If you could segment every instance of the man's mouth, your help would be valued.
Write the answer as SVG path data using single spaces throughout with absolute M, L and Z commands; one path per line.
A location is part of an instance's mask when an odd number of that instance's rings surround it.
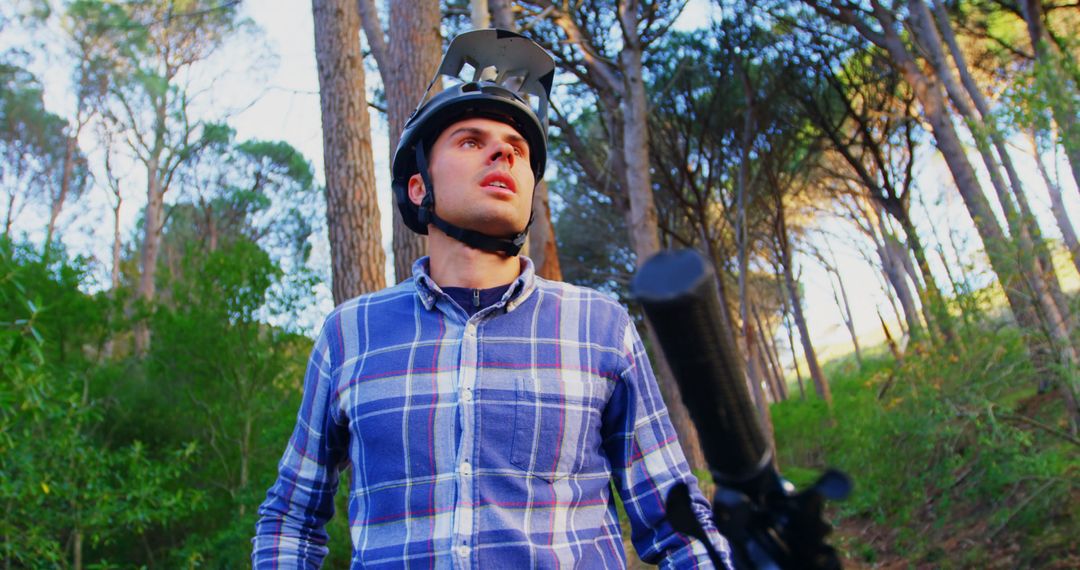
M 514 193 L 516 193 L 516 186 L 512 177 L 501 172 L 493 172 L 484 177 L 481 182 L 481 186 L 486 187 L 494 187 L 504 189 Z

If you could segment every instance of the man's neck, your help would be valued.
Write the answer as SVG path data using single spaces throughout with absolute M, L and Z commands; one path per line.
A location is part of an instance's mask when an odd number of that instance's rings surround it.
M 519 258 L 472 248 L 448 236 L 430 225 L 428 238 L 429 268 L 431 278 L 441 287 L 460 287 L 476 289 L 487 289 L 511 283 L 519 276 L 521 269 Z

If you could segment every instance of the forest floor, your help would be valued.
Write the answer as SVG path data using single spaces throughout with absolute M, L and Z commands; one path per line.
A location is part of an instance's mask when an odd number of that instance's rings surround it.
M 977 378 L 964 390 L 950 391 L 949 381 L 966 382 L 972 378 L 947 378 L 948 367 L 926 377 L 908 367 L 907 398 L 920 389 L 919 381 L 943 377 L 942 385 L 931 392 L 937 398 L 933 404 L 882 406 L 892 414 L 912 414 L 908 420 L 891 419 L 893 429 L 884 429 L 880 415 L 850 417 L 846 428 L 874 434 L 876 453 L 853 454 L 864 462 L 851 464 L 852 456 L 832 442 L 808 456 L 819 470 L 824 463 L 840 462 L 854 477 L 858 492 L 872 496 L 860 505 L 829 507 L 836 527 L 829 541 L 842 553 L 845 568 L 897 570 L 902 569 L 975 568 L 1007 569 L 1028 568 L 1059 570 L 1080 569 L 1080 545 L 1076 539 L 1080 524 L 1080 446 L 1067 432 L 1059 392 L 1036 393 L 1032 379 L 1022 372 L 1015 376 L 1023 381 L 973 400 L 987 412 L 977 414 L 970 394 L 987 385 Z M 892 491 L 908 500 L 902 509 L 888 503 L 889 490 L 858 488 L 860 478 L 869 486 L 899 479 L 869 474 L 883 470 L 901 470 L 911 482 Z M 884 378 L 894 373 L 905 376 L 905 370 L 882 370 L 854 374 L 852 379 L 876 391 Z M 1009 357 L 989 344 L 985 347 L 1000 355 L 994 363 L 1009 370 Z M 921 422 L 930 428 L 907 437 L 901 431 Z M 875 499 L 887 505 L 879 509 L 872 504 Z

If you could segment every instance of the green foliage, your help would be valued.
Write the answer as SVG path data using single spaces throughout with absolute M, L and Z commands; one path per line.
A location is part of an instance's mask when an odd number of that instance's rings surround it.
M 159 306 L 152 313 L 153 350 L 144 360 L 125 357 L 125 296 L 119 291 L 89 295 L 80 290 L 89 278 L 85 264 L 65 259 L 62 250 L 44 258 L 32 248 L 0 243 L 0 390 L 0 531 L 0 559 L 19 567 L 70 566 L 77 548 L 87 568 L 110 568 L 165 564 L 169 567 L 229 567 L 246 565 L 258 506 L 276 475 L 276 463 L 293 427 L 310 339 L 267 321 L 285 320 L 311 296 L 309 276 L 286 275 L 268 252 L 240 237 L 209 252 L 196 241 L 188 243 Z M 335 556 L 349 557 L 347 517 L 339 516 L 333 526 Z
M 153 320 L 153 347 L 147 363 L 147 376 L 163 388 L 142 396 L 140 405 L 166 417 L 170 425 L 133 417 L 125 432 L 153 431 L 169 441 L 196 440 L 206 449 L 208 458 L 189 475 L 189 484 L 207 493 L 208 508 L 171 556 L 175 562 L 195 561 L 218 568 L 247 557 L 258 506 L 276 474 L 275 465 L 289 436 L 299 398 L 304 366 L 311 344 L 308 338 L 266 324 L 266 319 L 278 316 L 268 311 L 270 306 L 292 306 L 289 302 L 271 303 L 271 298 L 281 294 L 282 271 L 266 252 L 250 241 L 239 239 L 208 253 L 192 245 L 183 257 L 180 270 L 170 285 L 170 305 L 158 307 Z
M 883 356 L 867 360 L 862 370 L 832 366 L 827 371 L 833 389 L 834 405 L 832 416 L 820 400 L 782 402 L 772 408 L 781 468 L 804 486 L 825 465 L 847 470 L 857 483 L 854 497 L 837 505 L 837 517 L 851 527 L 871 525 L 890 529 L 892 538 L 879 544 L 853 543 L 849 554 L 867 559 L 890 554 L 912 562 L 921 560 L 934 565 L 981 566 L 1011 544 L 1020 544 L 1023 558 L 1014 562 L 1021 565 L 1035 564 L 1036 556 L 1067 553 L 1074 548 L 1070 538 L 1080 531 L 1076 500 L 1079 463 L 1075 445 L 1061 436 L 1066 419 L 1056 394 L 1034 395 L 1035 371 L 1025 351 L 1023 339 L 1014 330 L 985 327 L 962 338 L 963 349 L 914 345 L 901 366 Z M 962 553 L 949 545 L 966 544 Z
M 3 163 L 0 173 L 0 187 L 9 198 L 7 217 L 13 217 L 16 200 L 21 206 L 29 201 L 48 202 L 58 193 L 64 166 L 67 135 L 67 122 L 61 117 L 47 110 L 44 101 L 44 88 L 32 74 L 18 66 L 0 62 L 0 159 Z M 84 188 L 87 175 L 85 158 L 77 151 L 73 161 L 72 195 L 78 194 Z
M 211 250 L 238 240 L 246 240 L 258 244 L 283 262 L 289 271 L 301 266 L 310 253 L 309 237 L 315 230 L 320 194 L 310 162 L 294 147 L 282 141 L 251 140 L 238 142 L 234 140 L 235 133 L 228 125 L 208 124 L 203 127 L 203 150 L 179 169 L 178 178 L 194 194 L 191 201 L 174 207 L 166 237 L 174 257 L 181 256 L 188 243 L 201 242 L 201 247 Z
M 284 318 L 310 297 L 311 277 L 285 274 L 268 253 L 249 241 L 238 238 L 209 253 L 193 241 L 188 244 L 168 288 L 167 302 L 153 313 L 154 350 L 145 361 L 124 359 L 124 291 L 88 295 L 80 290 L 88 276 L 84 263 L 66 261 L 62 251 L 44 258 L 32 249 L 3 242 L 0 254 L 0 386 L 0 558 L 19 566 L 68 566 L 79 543 L 87 567 L 125 567 L 169 559 L 169 565 L 224 567 L 247 559 L 257 507 L 276 473 L 275 464 L 290 433 L 310 340 L 285 328 L 266 325 L 267 319 Z M 348 532 L 337 532 L 336 550 L 348 554 Z
M 121 444 L 110 441 L 103 419 L 110 403 L 94 395 L 106 366 L 100 361 L 99 342 L 111 303 L 104 295 L 87 296 L 78 289 L 86 271 L 77 263 L 41 261 L 39 252 L 0 240 L 0 350 L 5 356 L 0 365 L 0 545 L 0 556 L 9 564 L 30 567 L 45 565 L 66 566 L 77 548 L 94 549 L 143 535 L 149 530 L 201 508 L 202 493 L 181 485 L 190 465 L 198 459 L 198 448 L 194 443 L 153 450 L 137 440 Z

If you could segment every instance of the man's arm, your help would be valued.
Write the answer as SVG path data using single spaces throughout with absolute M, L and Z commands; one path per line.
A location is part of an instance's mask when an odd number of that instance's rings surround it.
M 612 466 L 615 483 L 632 526 L 632 541 L 642 560 L 668 568 L 708 568 L 712 566 L 703 545 L 675 532 L 664 516 L 666 495 L 676 482 L 686 483 L 691 490 L 692 506 L 716 547 L 726 561 L 730 560 L 727 542 L 716 531 L 711 519 L 711 507 L 698 488 L 696 478 L 691 473 L 662 399 L 643 345 L 631 321 L 627 316 L 624 331 L 624 352 L 628 363 L 604 412 L 604 447 Z
M 267 497 L 258 510 L 260 516 L 253 541 L 252 568 L 319 568 L 328 551 L 324 525 L 334 514 L 334 496 L 337 488 L 340 469 L 346 457 L 348 433 L 346 425 L 339 421 L 336 405 L 336 390 L 330 373 L 332 369 L 331 346 L 342 346 L 331 338 L 338 334 L 337 319 L 332 316 L 327 321 L 313 349 L 305 375 L 304 394 L 293 433 L 278 467 L 278 477 L 267 493 Z

